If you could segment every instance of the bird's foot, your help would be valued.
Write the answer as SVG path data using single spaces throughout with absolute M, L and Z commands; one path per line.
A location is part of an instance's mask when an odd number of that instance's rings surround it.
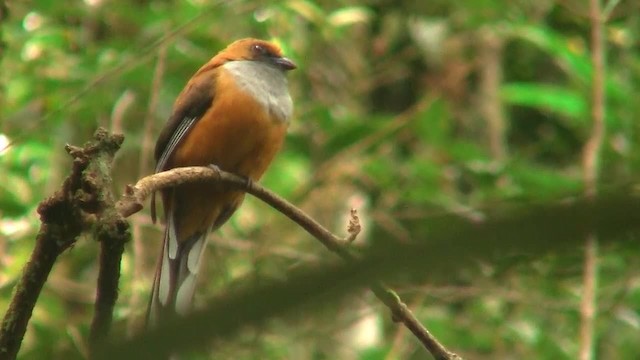
M 253 180 L 251 178 L 247 177 L 243 177 L 243 178 L 245 181 L 245 190 L 250 190 L 253 184 Z
M 220 167 L 215 164 L 210 164 L 206 166 L 206 167 L 212 170 L 217 173 L 217 174 L 219 178 L 221 174 L 221 170 Z

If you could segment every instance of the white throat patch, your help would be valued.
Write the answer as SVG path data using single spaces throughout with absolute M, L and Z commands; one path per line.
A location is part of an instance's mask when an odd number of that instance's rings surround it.
M 283 71 L 271 65 L 258 61 L 240 60 L 242 61 L 229 61 L 222 66 L 233 75 L 240 87 L 251 95 L 267 109 L 280 120 L 288 123 L 292 115 L 293 107 L 293 103 L 288 91 L 287 79 Z

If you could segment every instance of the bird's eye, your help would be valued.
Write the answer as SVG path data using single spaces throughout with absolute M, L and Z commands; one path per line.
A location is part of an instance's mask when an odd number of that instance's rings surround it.
M 267 49 L 263 46 L 259 44 L 253 44 L 251 48 L 252 52 L 257 55 L 267 55 Z

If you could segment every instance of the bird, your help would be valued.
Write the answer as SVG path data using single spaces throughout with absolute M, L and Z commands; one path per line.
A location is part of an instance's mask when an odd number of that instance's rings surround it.
M 258 181 L 282 147 L 293 112 L 293 103 L 288 88 L 287 73 L 296 68 L 296 64 L 282 54 L 282 49 L 275 43 L 253 38 L 245 38 L 233 42 L 214 56 L 192 76 L 174 102 L 172 113 L 158 137 L 155 148 L 156 173 L 179 167 L 194 166 L 209 166 L 244 177 L 248 181 Z M 190 311 L 208 234 L 223 225 L 243 202 L 244 192 L 216 183 L 199 182 L 181 185 L 160 191 L 164 212 L 164 238 L 157 265 L 147 315 L 147 326 L 154 326 L 168 317 L 185 315 Z M 151 200 L 151 218 L 156 221 L 155 193 Z

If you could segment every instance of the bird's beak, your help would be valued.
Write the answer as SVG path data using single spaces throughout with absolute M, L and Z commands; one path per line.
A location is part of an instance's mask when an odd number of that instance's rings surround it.
M 291 60 L 285 57 L 277 57 L 273 59 L 273 60 L 276 65 L 282 69 L 286 71 L 292 70 L 297 68 L 296 64 Z

